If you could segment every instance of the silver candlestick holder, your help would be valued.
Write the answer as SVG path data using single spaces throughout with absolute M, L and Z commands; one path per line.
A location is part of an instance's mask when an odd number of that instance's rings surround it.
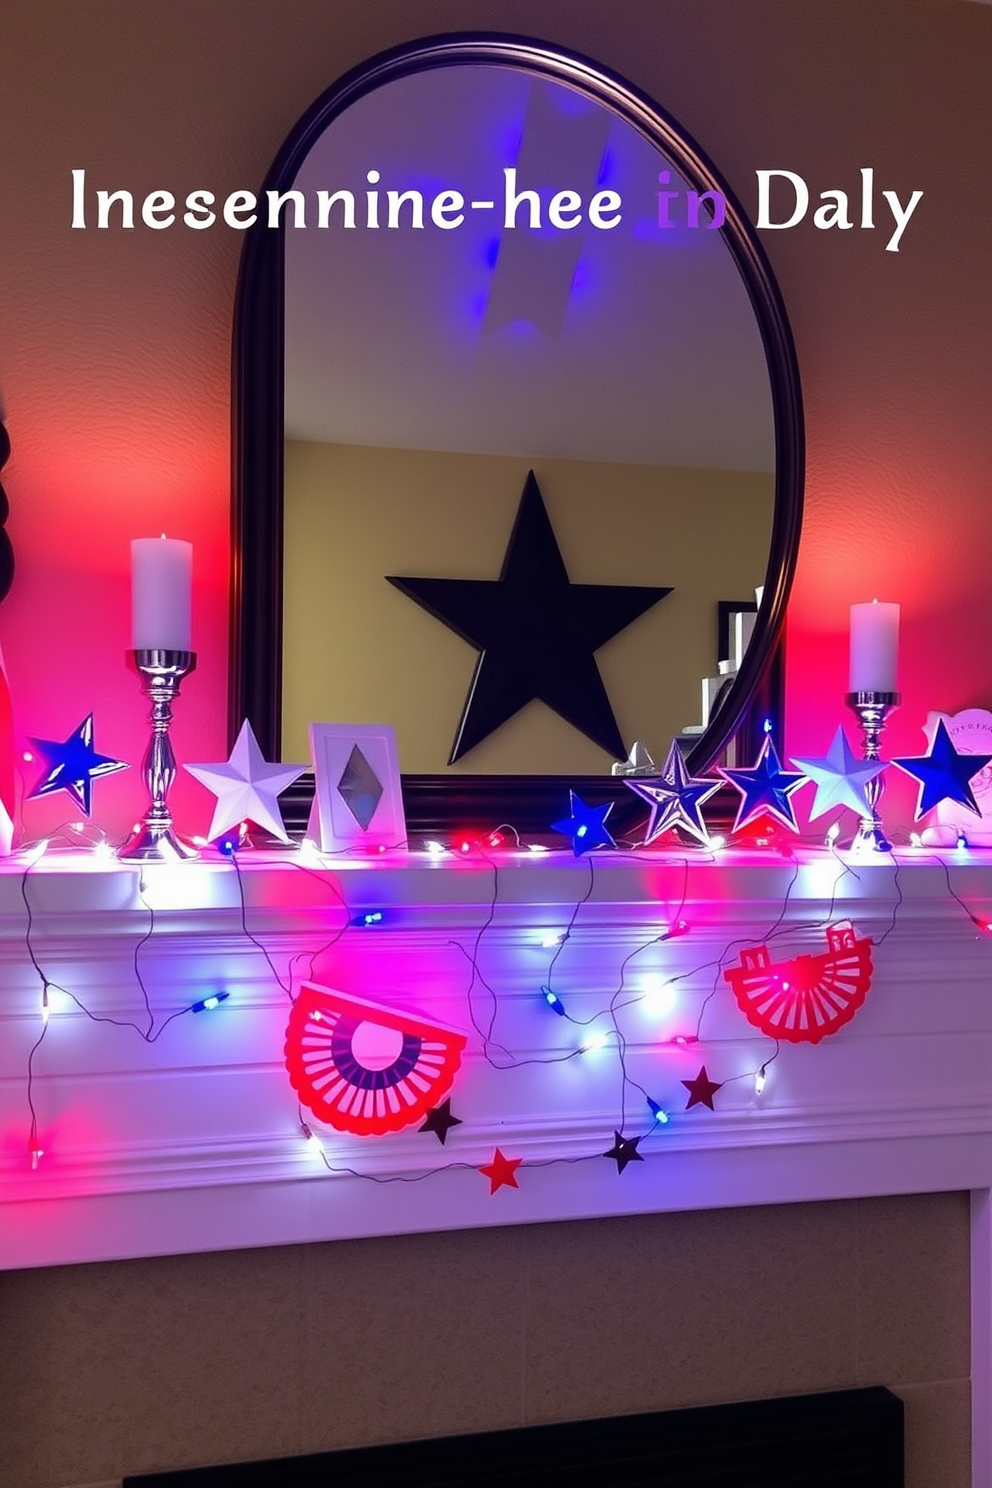
M 857 715 L 863 739 L 863 758 L 867 761 L 878 761 L 880 757 L 880 738 L 888 717 L 900 703 L 901 697 L 897 692 L 857 691 L 846 694 L 846 703 Z M 886 837 L 878 808 L 884 783 L 881 773 L 865 785 L 865 798 L 868 809 L 850 846 L 853 851 L 876 851 L 886 853 L 891 852 L 891 844 Z
M 127 861 L 175 862 L 198 856 L 196 849 L 177 838 L 172 829 L 173 820 L 167 804 L 167 797 L 176 775 L 176 762 L 169 736 L 173 701 L 178 695 L 182 680 L 195 669 L 196 656 L 194 652 L 164 649 L 140 649 L 127 652 L 128 665 L 140 676 L 143 692 L 151 701 L 151 736 L 141 765 L 150 801 L 147 813 L 130 838 L 118 851 L 118 858 Z

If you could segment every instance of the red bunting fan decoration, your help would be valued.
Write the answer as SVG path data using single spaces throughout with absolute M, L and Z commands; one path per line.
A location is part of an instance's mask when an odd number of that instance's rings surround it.
M 379 1136 L 398 1131 L 422 1120 L 450 1091 L 467 1040 L 465 1035 L 411 1014 L 311 983 L 304 983 L 291 1011 L 286 1033 L 285 1058 L 290 1080 L 302 1103 L 321 1121 L 339 1130 L 359 1136 Z
M 743 950 L 739 965 L 724 972 L 747 1019 L 769 1037 L 793 1043 L 817 1043 L 849 1022 L 864 1002 L 872 977 L 871 938 L 858 938 L 851 923 L 844 920 L 826 928 L 828 951 L 820 955 L 802 954 L 789 961 L 772 963 L 767 945 Z

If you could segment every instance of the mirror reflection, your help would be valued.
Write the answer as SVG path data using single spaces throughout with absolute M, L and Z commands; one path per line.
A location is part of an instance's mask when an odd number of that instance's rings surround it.
M 773 413 L 766 358 L 749 297 L 719 228 L 721 200 L 695 198 L 670 161 L 629 124 L 575 90 L 509 67 L 452 66 L 394 80 L 355 102 L 326 129 L 299 170 L 286 211 L 285 550 L 283 756 L 306 758 L 309 720 L 386 722 L 396 727 L 402 771 L 469 773 L 601 773 L 637 739 L 662 758 L 669 739 L 702 725 L 706 678 L 710 699 L 749 632 L 747 613 L 768 566 L 775 491 Z

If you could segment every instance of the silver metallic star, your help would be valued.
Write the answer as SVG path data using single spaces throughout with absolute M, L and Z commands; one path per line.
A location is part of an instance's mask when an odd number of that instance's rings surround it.
M 709 834 L 701 815 L 700 806 L 721 787 L 719 780 L 691 778 L 677 742 L 673 741 L 661 771 L 648 779 L 625 778 L 625 785 L 650 803 L 652 810 L 643 844 L 648 845 L 668 829 L 681 826 L 705 845 L 709 843 Z
M 817 786 L 809 817 L 810 821 L 840 807 L 848 807 L 862 816 L 870 813 L 864 793 L 866 786 L 887 768 L 886 763 L 879 761 L 858 760 L 851 751 L 843 726 L 839 726 L 827 754 L 821 758 L 807 758 L 793 757 L 792 762 Z
M 289 841 L 276 797 L 306 771 L 306 765 L 265 762 L 249 723 L 246 719 L 227 762 L 191 765 L 184 767 L 218 798 L 208 835 L 211 841 L 245 821 L 251 821 L 285 842 Z

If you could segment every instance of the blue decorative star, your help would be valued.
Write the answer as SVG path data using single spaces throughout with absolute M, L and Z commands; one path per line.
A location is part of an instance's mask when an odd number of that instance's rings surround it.
M 599 807 L 589 807 L 574 792 L 570 791 L 570 817 L 552 824 L 552 829 L 572 838 L 574 856 L 579 857 L 601 846 L 616 847 L 616 843 L 605 827 L 605 820 L 612 810 L 613 802 Z
M 914 819 L 919 822 L 920 818 L 943 801 L 948 800 L 966 807 L 977 815 L 982 815 L 969 782 L 992 760 L 992 756 L 957 753 L 944 722 L 940 718 L 928 753 L 920 757 L 895 759 L 891 762 L 917 780 L 920 785 Z
M 821 758 L 803 758 L 793 757 L 793 761 L 817 787 L 809 815 L 810 821 L 840 807 L 848 807 L 863 817 L 868 811 L 865 787 L 888 767 L 881 761 L 858 760 L 851 751 L 844 729 L 840 726 L 826 755 Z
M 766 734 L 755 766 L 749 769 L 719 767 L 719 773 L 741 792 L 742 797 L 733 829 L 735 833 L 761 816 L 768 815 L 793 831 L 798 831 L 798 825 L 790 798 L 806 780 L 806 776 L 798 772 L 787 772 L 783 770 L 770 734 Z
M 720 781 L 691 778 L 678 742 L 673 741 L 660 774 L 644 779 L 625 778 L 625 785 L 651 804 L 651 814 L 643 844 L 648 845 L 668 829 L 682 826 L 704 844 L 709 842 L 708 830 L 701 816 L 700 806 L 720 788 Z
M 48 773 L 30 793 L 28 799 L 33 799 L 63 790 L 67 791 L 79 805 L 86 816 L 90 816 L 92 780 L 128 768 L 127 763 L 96 753 L 93 748 L 93 714 L 91 713 L 64 742 L 32 738 L 31 743 L 44 758 Z

